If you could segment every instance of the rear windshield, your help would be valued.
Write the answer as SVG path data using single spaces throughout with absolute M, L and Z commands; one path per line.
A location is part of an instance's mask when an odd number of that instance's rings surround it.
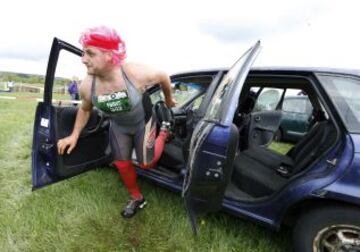
M 325 74 L 317 74 L 317 76 L 321 81 L 329 96 L 333 101 L 336 107 L 346 126 L 351 133 L 360 133 L 360 78 L 355 77 L 351 76 L 345 76 Z

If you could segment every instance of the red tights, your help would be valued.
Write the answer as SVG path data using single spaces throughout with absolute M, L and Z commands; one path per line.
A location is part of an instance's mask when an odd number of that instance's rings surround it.
M 136 181 L 137 175 L 134 167 L 131 160 L 120 160 L 116 161 L 113 161 L 122 179 L 124 184 L 132 198 L 137 199 L 141 199 L 142 195 Z M 156 139 L 155 143 L 154 156 L 153 160 L 148 164 L 144 164 L 138 165 L 144 169 L 149 169 L 155 166 L 160 158 L 164 148 L 165 142 L 167 138 L 169 133 L 166 131 L 160 131 L 159 135 Z

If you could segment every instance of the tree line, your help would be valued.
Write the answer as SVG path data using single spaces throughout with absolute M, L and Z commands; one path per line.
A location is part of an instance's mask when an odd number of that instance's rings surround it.
M 38 84 L 44 84 L 45 79 L 45 75 L 27 74 L 23 73 L 7 72 L 0 71 L 0 82 L 9 82 L 11 81 L 15 83 L 19 83 Z M 59 85 L 63 86 L 70 82 L 72 80 L 65 78 L 57 77 L 56 76 L 54 85 Z

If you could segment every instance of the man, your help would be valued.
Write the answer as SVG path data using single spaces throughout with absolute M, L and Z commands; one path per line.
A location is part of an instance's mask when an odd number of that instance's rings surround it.
M 175 107 L 175 101 L 172 96 L 170 80 L 167 74 L 144 65 L 124 62 L 126 55 L 125 43 L 119 36 L 115 30 L 105 27 L 97 27 L 86 30 L 79 38 L 83 48 L 82 62 L 87 68 L 87 75 L 84 79 L 79 89 L 82 103 L 78 110 L 73 131 L 71 135 L 58 141 L 58 153 L 62 156 L 65 152 L 69 155 L 75 147 L 80 134 L 89 119 L 93 105 L 110 117 L 110 142 L 114 159 L 113 163 L 117 168 L 124 184 L 132 197 L 122 212 L 122 216 L 126 218 L 132 217 L 137 211 L 145 206 L 146 202 L 136 182 L 136 173 L 132 163 L 132 151 L 134 147 L 140 167 L 151 168 L 156 164 L 163 150 L 165 141 L 169 133 L 169 123 L 163 122 L 159 135 L 155 141 L 156 124 L 152 118 L 146 124 L 144 118 L 145 114 L 142 102 L 142 95 L 146 87 L 155 84 L 160 84 L 164 94 L 165 102 L 168 107 Z

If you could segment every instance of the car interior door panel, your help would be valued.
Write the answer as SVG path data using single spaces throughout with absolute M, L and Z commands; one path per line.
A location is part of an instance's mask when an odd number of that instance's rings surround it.
M 251 113 L 250 118 L 249 128 L 248 135 L 248 140 L 249 146 L 257 146 L 268 145 L 273 139 L 275 134 L 279 128 L 282 114 L 281 110 L 277 110 L 273 111 L 265 111 L 255 112 Z
M 80 136 L 77 144 L 73 151 L 69 154 L 65 154 L 58 157 L 59 164 L 55 170 L 59 176 L 63 177 L 70 176 L 83 171 L 96 165 L 104 164 L 108 159 L 110 154 L 108 134 L 109 121 L 102 115 L 98 111 L 94 109 L 87 124 L 83 130 Z M 56 113 L 56 134 L 58 140 L 71 134 L 73 125 L 75 121 L 77 109 L 73 107 L 59 107 L 55 109 Z

